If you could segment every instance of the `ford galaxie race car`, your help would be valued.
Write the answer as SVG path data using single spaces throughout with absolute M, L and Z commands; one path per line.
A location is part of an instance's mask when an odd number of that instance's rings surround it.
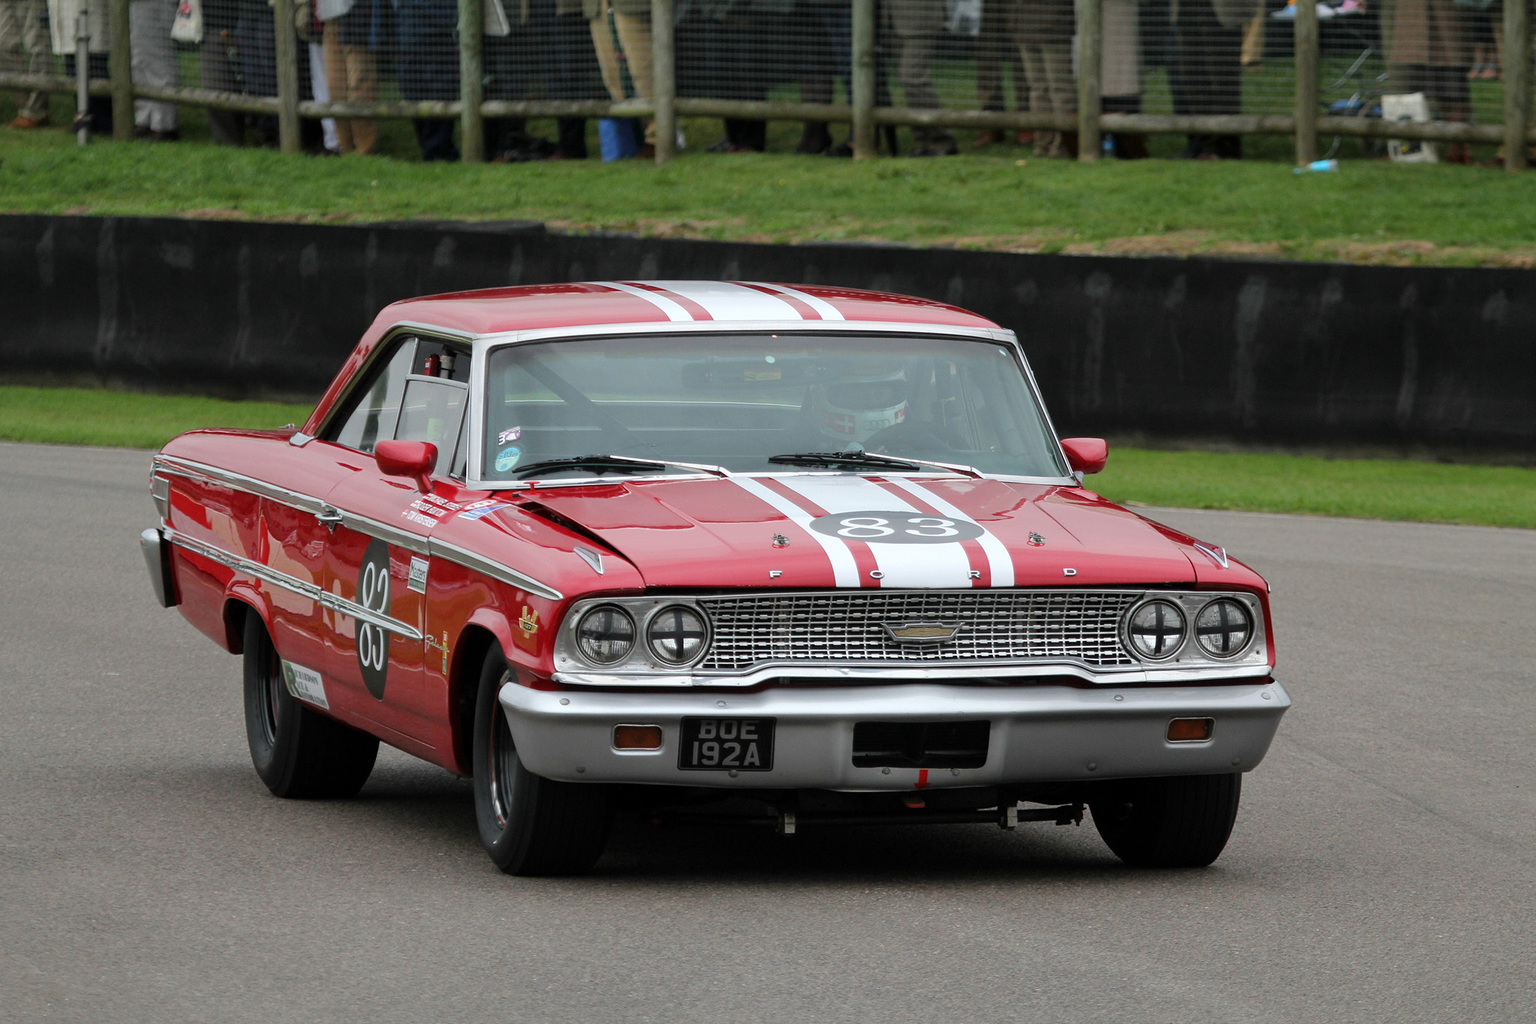
M 978 315 L 928 300 L 826 287 L 710 282 L 612 282 L 509 288 L 400 301 L 381 312 L 301 429 L 188 432 L 155 456 L 151 484 L 160 522 L 141 537 L 156 595 L 228 651 L 243 655 L 245 720 L 255 770 L 279 797 L 349 797 L 364 785 L 381 741 L 472 779 L 479 833 L 494 863 L 516 875 L 584 871 L 599 857 L 616 807 L 697 809 L 719 799 L 785 831 L 837 822 L 1080 822 L 1086 807 L 1111 850 L 1130 865 L 1205 866 L 1224 849 L 1238 808 L 1241 775 L 1261 762 L 1290 699 L 1276 679 L 1266 582 L 1218 548 L 1134 515 L 1082 486 L 1106 461 L 1104 441 L 1057 438 L 1015 335 Z

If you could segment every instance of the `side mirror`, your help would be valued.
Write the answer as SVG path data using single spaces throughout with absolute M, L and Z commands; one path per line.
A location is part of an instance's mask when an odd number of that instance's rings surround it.
M 1068 438 L 1061 441 L 1062 448 L 1068 459 L 1070 468 L 1075 472 L 1082 475 L 1096 474 L 1104 469 L 1107 461 L 1108 449 L 1107 442 L 1099 438 Z
M 428 442 L 401 440 L 385 440 L 377 443 L 374 453 L 374 458 L 381 472 L 388 476 L 401 476 L 413 478 L 422 494 L 430 491 L 430 476 L 436 464 L 438 455 L 436 446 Z

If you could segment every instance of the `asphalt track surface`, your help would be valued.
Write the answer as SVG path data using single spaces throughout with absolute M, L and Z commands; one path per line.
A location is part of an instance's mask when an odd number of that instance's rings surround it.
M 1420 1022 L 1532 1021 L 1536 1008 L 1536 532 L 1236 514 L 1160 512 L 1159 517 L 1230 548 L 1272 581 L 1282 678 L 1296 701 L 1265 764 L 1248 776 L 1233 841 L 1212 869 L 1182 872 L 1128 871 L 1109 855 L 1090 825 L 803 831 L 799 835 L 622 825 L 590 878 L 527 881 L 499 875 L 478 848 L 467 784 L 399 753 L 389 752 L 354 802 L 283 802 L 270 796 L 250 769 L 243 732 L 238 663 L 152 600 L 135 537 L 153 521 L 144 453 L 0 444 L 0 1020 L 29 1021 L 710 1022 L 1277 1021 Z

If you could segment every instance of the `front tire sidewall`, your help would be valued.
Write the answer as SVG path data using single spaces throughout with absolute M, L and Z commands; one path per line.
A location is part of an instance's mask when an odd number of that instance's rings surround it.
M 605 787 L 557 782 L 533 775 L 521 764 L 498 693 L 514 677 L 501 653 L 493 649 L 482 668 L 476 698 L 472 752 L 474 803 L 479 834 L 487 854 L 501 871 L 516 875 L 572 874 L 587 871 L 601 853 L 607 830 L 607 807 Z

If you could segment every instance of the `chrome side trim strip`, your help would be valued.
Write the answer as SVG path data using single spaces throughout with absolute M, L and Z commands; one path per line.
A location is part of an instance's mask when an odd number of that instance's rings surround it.
M 161 455 L 155 458 L 155 470 L 165 474 L 191 479 L 202 479 L 227 485 L 317 516 L 325 503 L 319 498 L 273 485 L 248 476 L 205 464 L 170 456 Z
M 413 627 L 399 620 L 333 594 L 316 585 L 182 534 L 166 527 L 162 532 L 167 540 L 176 545 L 263 581 L 301 595 L 337 612 L 384 629 L 413 641 L 424 640 L 423 634 Z
M 357 532 L 380 539 L 413 553 L 425 556 L 429 554 L 427 539 L 423 535 L 412 533 L 398 527 L 342 510 L 338 510 L 342 517 L 342 525 Z
M 516 571 L 502 564 L 466 549 L 431 538 L 429 545 L 431 556 L 484 574 L 492 578 L 549 600 L 558 601 L 565 597 L 561 592 L 537 580 Z
M 761 667 L 746 675 L 634 674 L 606 674 L 594 672 L 554 672 L 552 678 L 562 685 L 611 688 L 647 687 L 666 688 L 748 688 L 776 679 L 841 681 L 848 684 L 993 679 L 1020 679 L 1069 676 L 1097 685 L 1158 684 L 1203 684 L 1228 680 L 1267 677 L 1271 671 L 1269 665 L 1237 666 L 1213 666 L 1209 669 L 1089 669 L 1079 662 L 1065 661 L 1055 662 L 1042 661 L 1016 666 L 986 665 L 964 666 L 957 665 L 896 667 L 818 666 L 790 663 Z

